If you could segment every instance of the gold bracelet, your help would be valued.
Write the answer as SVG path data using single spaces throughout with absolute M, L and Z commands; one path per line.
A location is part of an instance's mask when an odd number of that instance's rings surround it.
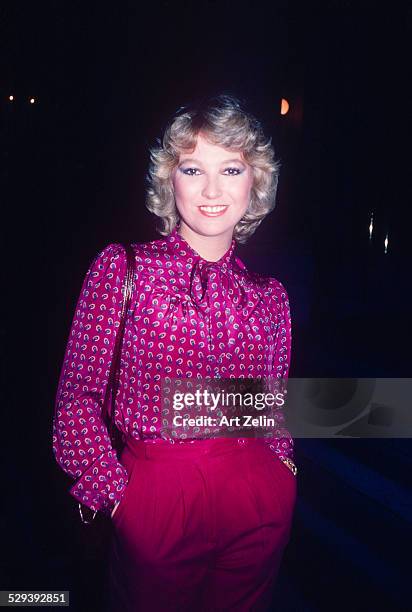
M 82 522 L 85 524 L 91 524 L 95 517 L 97 513 L 97 511 L 93 511 L 94 513 L 92 519 L 89 521 L 84 519 L 83 513 L 82 510 L 81 503 L 79 503 L 79 510 Z
M 297 467 L 291 459 L 284 457 L 281 458 L 281 459 L 284 464 L 291 470 L 294 475 L 295 476 L 296 476 L 298 471 Z
M 119 505 L 121 500 L 120 500 L 116 502 L 112 509 L 111 513 L 111 517 L 112 519 L 115 514 L 116 514 L 116 510 Z

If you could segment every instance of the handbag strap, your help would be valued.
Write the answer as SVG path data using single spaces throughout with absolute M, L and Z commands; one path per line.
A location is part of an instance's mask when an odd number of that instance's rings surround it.
M 127 266 L 123 286 L 123 297 L 119 328 L 117 334 L 112 358 L 110 371 L 102 413 L 103 418 L 109 421 L 108 428 L 110 433 L 115 429 L 114 420 L 115 401 L 119 379 L 119 375 L 121 350 L 127 314 L 132 297 L 133 289 L 133 284 L 135 269 L 135 252 L 131 244 L 126 244 L 124 247 L 126 251 L 127 261 Z M 109 396 L 111 392 L 111 409 L 109 415 L 107 412 Z
M 121 311 L 119 328 L 116 337 L 115 345 L 112 358 L 110 372 L 103 405 L 102 410 L 102 417 L 106 424 L 112 443 L 115 438 L 114 432 L 117 429 L 114 422 L 114 414 L 116 393 L 119 380 L 119 370 L 121 350 L 127 312 L 132 298 L 134 274 L 135 274 L 135 252 L 131 244 L 126 244 L 124 247 L 126 252 L 127 262 L 127 266 L 123 284 L 123 298 Z M 97 513 L 95 510 L 91 519 L 87 520 L 83 514 L 83 504 L 78 503 L 81 520 L 85 524 L 91 524 L 95 518 Z M 111 402 L 112 406 L 109 416 L 107 413 L 108 399 L 111 392 Z M 84 509 L 88 509 L 86 505 Z

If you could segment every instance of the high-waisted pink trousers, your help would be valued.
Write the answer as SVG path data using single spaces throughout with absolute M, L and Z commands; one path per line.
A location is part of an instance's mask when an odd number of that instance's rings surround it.
M 114 612 L 199 611 L 266 611 L 271 609 L 273 590 L 284 550 L 289 540 L 297 489 L 296 477 L 265 445 L 262 439 L 246 438 L 242 440 L 223 438 L 197 440 L 193 443 L 171 444 L 163 440 L 153 445 L 129 437 L 120 459 L 129 473 L 129 484 L 112 520 L 113 527 L 108 570 L 108 589 L 109 609 Z

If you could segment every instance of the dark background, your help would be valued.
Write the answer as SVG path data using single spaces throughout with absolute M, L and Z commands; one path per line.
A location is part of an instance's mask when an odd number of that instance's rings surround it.
M 243 98 L 266 127 L 282 165 L 276 207 L 238 254 L 250 268 L 278 277 L 288 290 L 293 322 L 291 377 L 407 377 L 411 375 L 410 326 L 410 140 L 409 136 L 412 8 L 410 2 L 386 4 L 339 1 L 308 3 L 249 1 L 160 1 L 155 3 L 73 2 L 3 2 L 0 9 L 0 78 L 2 242 L 2 409 L 4 458 L 1 513 L 2 547 L 0 589 L 71 590 L 72 610 L 101 610 L 108 524 L 100 518 L 89 528 L 81 524 L 75 500 L 66 493 L 71 483 L 54 462 L 51 444 L 53 404 L 69 328 L 84 275 L 93 256 L 108 243 L 160 239 L 153 216 L 145 209 L 145 175 L 148 165 L 148 150 L 172 113 L 195 96 L 223 91 Z M 273 610 L 406 610 L 410 565 L 407 542 L 411 535 L 411 445 L 408 439 L 299 440 L 295 440 L 296 462 L 300 468 L 299 493 L 291 541 L 286 551 Z M 290 113 L 280 116 L 280 98 L 289 100 Z M 373 211 L 375 232 L 370 242 L 368 227 Z M 385 234 L 389 237 L 388 252 L 384 253 Z

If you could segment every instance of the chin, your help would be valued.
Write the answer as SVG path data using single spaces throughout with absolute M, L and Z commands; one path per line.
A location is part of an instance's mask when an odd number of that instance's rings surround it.
M 236 225 L 242 217 L 234 219 L 225 219 L 217 217 L 213 219 L 213 218 L 202 217 L 200 220 L 196 215 L 196 218 L 180 218 L 180 222 L 184 223 L 194 232 L 203 236 L 215 236 L 223 234 L 232 234 Z

